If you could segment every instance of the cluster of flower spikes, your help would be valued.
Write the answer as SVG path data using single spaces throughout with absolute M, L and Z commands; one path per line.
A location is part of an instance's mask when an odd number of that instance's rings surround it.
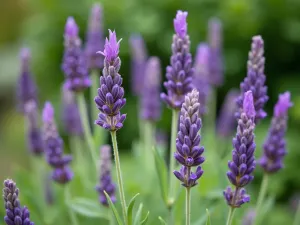
M 172 51 L 172 55 L 170 61 L 171 65 L 167 67 L 166 77 L 167 81 L 163 82 L 168 94 L 161 93 L 161 98 L 170 108 L 180 110 L 181 106 L 184 101 L 184 96 L 192 90 L 192 82 L 193 78 L 194 70 L 192 66 L 192 57 L 190 53 L 190 40 L 187 34 L 187 21 L 186 23 L 187 12 L 178 11 L 175 19 L 174 20 L 174 26 L 176 34 L 173 36 Z
M 174 171 L 174 175 L 181 181 L 183 186 L 190 188 L 196 185 L 198 179 L 203 175 L 203 171 L 200 165 L 204 162 L 205 158 L 201 156 L 204 151 L 204 147 L 200 145 L 201 137 L 199 133 L 201 128 L 202 124 L 201 120 L 199 116 L 199 111 L 200 105 L 198 101 L 199 97 L 199 92 L 195 89 L 191 90 L 193 91 L 186 95 L 184 103 L 182 105 L 180 119 L 179 129 L 176 141 L 176 148 L 177 150 L 174 154 L 175 159 L 182 165 L 180 171 Z M 191 167 L 197 167 L 195 174 L 191 170 Z
M 58 183 L 64 184 L 70 181 L 73 177 L 73 173 L 69 165 L 72 160 L 72 155 L 63 155 L 63 142 L 58 133 L 54 119 L 54 110 L 50 102 L 46 102 L 43 111 L 43 125 L 44 147 L 45 151 L 46 159 L 49 165 L 54 169 L 52 172 L 52 179 Z
M 279 96 L 279 99 L 277 103 L 274 108 L 274 113 L 268 135 L 265 142 L 263 146 L 263 155 L 259 162 L 260 166 L 264 169 L 265 172 L 271 174 L 276 172 L 283 167 L 283 158 L 286 154 L 286 146 L 285 135 L 287 127 L 288 109 L 293 105 L 290 100 L 290 92 L 285 92 Z
M 250 196 L 246 194 L 246 191 L 243 187 L 250 183 L 254 177 L 252 174 L 255 168 L 256 162 L 255 163 L 254 153 L 256 146 L 254 140 L 254 131 L 255 125 L 254 121 L 256 112 L 254 106 L 252 93 L 253 92 L 249 91 L 244 94 L 243 110 L 238 121 L 237 132 L 236 136 L 233 141 L 232 161 L 228 162 L 229 171 L 227 172 L 227 176 L 229 180 L 235 187 L 234 192 L 229 186 L 223 193 L 228 205 L 234 208 L 240 207 L 243 204 L 250 201 Z
M 111 171 L 111 148 L 109 145 L 105 145 L 101 147 L 100 152 L 101 159 L 100 162 L 100 181 L 96 188 L 99 194 L 99 202 L 105 206 L 108 206 L 108 204 L 104 191 L 110 196 L 112 202 L 114 203 L 116 202 L 116 198 L 115 193 L 116 187 L 112 180 Z
M 26 206 L 22 207 L 21 207 L 19 199 L 19 190 L 16 186 L 15 182 L 9 179 L 8 179 L 4 181 L 3 195 L 5 210 L 6 210 L 6 214 L 4 217 L 4 221 L 5 221 L 7 225 L 35 225 L 33 224 L 35 223 L 30 221 L 30 214 L 28 209 Z
M 77 92 L 82 91 L 91 86 L 91 81 L 88 75 L 88 71 L 87 64 L 86 60 L 81 48 L 81 41 L 78 35 L 79 30 L 77 25 L 72 17 L 69 17 L 66 23 L 65 29 L 64 40 L 65 49 L 63 58 L 62 69 L 65 75 L 65 80 L 64 87 L 72 91 Z
M 123 123 L 126 118 L 126 114 L 121 114 L 120 109 L 125 105 L 126 101 L 124 97 L 124 90 L 122 86 L 122 76 L 118 73 L 121 65 L 121 61 L 118 55 L 119 53 L 119 44 L 121 40 L 117 41 L 116 33 L 109 30 L 109 39 L 106 38 L 105 44 L 103 52 L 98 52 L 104 55 L 104 63 L 103 74 L 100 78 L 100 88 L 98 88 L 98 94 L 95 98 L 95 102 L 97 107 L 100 111 L 98 118 L 95 123 L 100 126 L 107 130 L 114 131 L 118 130 L 123 127 Z
M 264 73 L 265 60 L 264 55 L 264 44 L 263 39 L 259 36 L 254 36 L 252 39 L 251 51 L 249 53 L 249 58 L 247 64 L 247 75 L 243 81 L 240 86 L 241 94 L 237 100 L 237 104 L 240 110 L 236 114 L 236 118 L 240 118 L 240 114 L 243 107 L 243 103 L 244 93 L 248 91 L 252 91 L 253 95 L 255 111 L 256 111 L 255 124 L 256 124 L 267 115 L 263 108 L 265 104 L 268 100 L 267 92 L 267 88 L 265 84 L 266 77 Z

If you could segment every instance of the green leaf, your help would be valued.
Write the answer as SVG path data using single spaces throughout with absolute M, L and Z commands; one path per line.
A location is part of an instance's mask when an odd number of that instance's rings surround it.
M 163 217 L 158 217 L 159 221 L 160 219 L 161 225 L 167 225 L 167 223 L 161 218 Z
M 206 209 L 207 218 L 206 223 L 206 225 L 211 225 L 211 223 L 210 214 L 208 209 Z
M 131 225 L 132 223 L 132 212 L 135 202 L 136 198 L 139 194 L 138 192 L 130 201 L 130 202 L 127 209 L 127 217 L 128 225 Z
M 138 211 L 137 209 L 136 215 L 134 221 L 134 225 L 140 225 L 141 221 L 141 217 L 143 206 L 142 202 L 139 206 Z
M 99 218 L 108 218 L 106 213 L 102 210 L 101 209 L 100 205 L 98 202 L 90 200 L 91 199 L 81 198 L 74 198 L 68 202 L 68 204 L 72 210 L 81 215 L 86 217 Z
M 120 216 L 117 211 L 108 194 L 104 191 L 104 193 L 109 204 L 110 208 L 112 211 L 118 223 L 118 225 L 122 225 L 123 224 L 120 218 Z
M 153 147 L 153 152 L 155 160 L 156 169 L 159 180 L 160 188 L 162 197 L 166 205 L 168 204 L 168 195 L 167 197 L 168 189 L 168 172 L 167 167 L 164 160 L 155 147 L 154 149 Z
M 140 224 L 141 225 L 145 225 L 147 223 L 149 216 L 150 212 L 148 211 L 145 218 Z

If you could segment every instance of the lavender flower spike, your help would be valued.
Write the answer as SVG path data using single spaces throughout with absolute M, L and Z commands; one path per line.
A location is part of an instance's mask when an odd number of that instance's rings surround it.
M 109 195 L 113 203 L 117 202 L 116 201 L 115 190 L 116 189 L 115 185 L 112 181 L 111 172 L 111 148 L 109 145 L 105 145 L 101 147 L 100 154 L 101 158 L 100 165 L 100 181 L 99 185 L 96 186 L 96 190 L 98 191 L 99 195 L 99 202 L 105 206 L 108 206 L 108 204 L 104 191 Z
M 171 108 L 179 110 L 181 106 L 184 101 L 184 96 L 192 90 L 192 82 L 194 71 L 192 67 L 192 57 L 190 53 L 190 40 L 187 34 L 187 24 L 186 22 L 187 12 L 178 11 L 175 19 L 174 20 L 174 26 L 176 34 L 173 36 L 172 51 L 172 55 L 170 60 L 170 64 L 167 68 L 166 76 L 167 80 L 164 84 L 168 94 L 161 93 L 161 99 Z
M 280 95 L 279 94 L 279 99 L 277 103 L 274 108 L 274 113 L 271 125 L 268 136 L 263 146 L 264 152 L 262 157 L 259 161 L 259 163 L 262 167 L 266 173 L 272 174 L 280 170 L 283 166 L 282 161 L 285 154 L 286 156 L 286 146 L 285 135 L 287 127 L 288 109 L 293 105 L 290 100 L 290 92 L 286 92 Z
M 20 75 L 17 82 L 17 92 L 18 108 L 21 112 L 25 113 L 25 106 L 27 102 L 32 101 L 36 102 L 37 104 L 37 90 L 36 85 L 32 77 L 32 75 L 30 69 L 30 64 L 31 56 L 30 49 L 26 48 L 22 48 L 20 52 L 21 66 L 21 70 Z
M 161 74 L 161 70 L 160 61 L 158 57 L 150 57 L 147 62 L 145 73 L 144 84 L 143 92 L 142 93 L 141 112 L 141 116 L 143 120 L 157 121 L 160 117 L 161 112 L 160 101 L 160 94 Z
M 191 92 L 186 95 L 184 103 L 182 104 L 180 120 L 179 130 L 176 141 L 176 145 L 177 151 L 174 155 L 175 158 L 182 166 L 180 171 L 174 171 L 174 175 L 181 181 L 183 186 L 189 188 L 197 185 L 197 180 L 203 175 L 203 171 L 200 165 L 204 162 L 205 158 L 201 156 L 204 151 L 204 147 L 200 146 L 200 142 L 201 138 L 199 132 L 201 128 L 202 124 L 201 120 L 198 115 L 200 106 L 198 99 L 199 99 L 199 92 L 194 88 Z M 191 172 L 191 167 L 197 167 L 196 171 L 195 173 Z
M 263 55 L 264 53 L 264 44 L 263 39 L 259 36 L 254 36 L 252 39 L 251 51 L 249 53 L 249 58 L 247 63 L 248 65 L 248 69 L 247 76 L 241 84 L 240 86 L 241 90 L 241 96 L 237 99 L 237 104 L 240 110 L 240 111 L 236 113 L 236 117 L 239 119 L 243 103 L 243 94 L 248 91 L 251 90 L 253 94 L 254 104 L 255 109 L 256 113 L 255 122 L 256 124 L 267 115 L 263 108 L 265 104 L 269 98 L 267 95 L 267 88 L 265 84 L 266 77 L 264 73 L 264 69 L 265 59 Z
M 30 215 L 29 211 L 26 206 L 22 207 L 21 207 L 19 199 L 19 190 L 17 187 L 15 182 L 9 179 L 8 179 L 4 181 L 4 184 L 3 193 L 4 205 L 6 210 L 6 214 L 4 218 L 5 223 L 8 225 L 34 225 L 34 223 L 30 221 Z
M 209 59 L 210 51 L 209 46 L 205 43 L 200 43 L 198 46 L 194 64 L 195 72 L 193 83 L 195 88 L 197 88 L 199 95 L 200 111 L 199 109 L 200 116 L 202 116 L 207 113 L 207 99 L 211 90 L 211 88 L 209 82 Z
M 87 65 L 89 70 L 96 69 L 102 69 L 103 67 L 103 59 L 104 59 L 102 55 L 95 53 L 100 49 L 101 49 L 104 44 L 103 33 L 103 25 L 102 27 L 103 19 L 103 14 L 102 10 L 103 10 L 101 5 L 96 3 L 92 8 L 91 11 L 89 19 L 88 29 L 87 34 L 87 39 L 85 47 L 85 56 L 87 60 Z
M 44 126 L 43 130 L 44 136 L 45 151 L 46 159 L 49 165 L 54 169 L 52 173 L 52 179 L 58 183 L 64 184 L 70 181 L 73 177 L 73 173 L 70 168 L 69 164 L 72 160 L 72 155 L 63 155 L 63 142 L 58 133 L 54 119 L 54 110 L 50 102 L 46 102 L 43 111 L 43 120 Z
M 130 37 L 130 45 L 132 58 L 131 63 L 131 76 L 132 80 L 131 81 L 132 87 L 132 91 L 134 95 L 138 95 L 142 94 L 143 90 L 143 85 L 142 85 L 145 73 L 146 62 L 148 57 L 145 43 L 141 35 L 135 34 Z
M 65 28 L 64 41 L 65 49 L 62 66 L 62 69 L 65 75 L 65 80 L 64 87 L 74 92 L 78 92 L 82 91 L 91 86 L 91 81 L 88 75 L 88 71 L 86 61 L 81 49 L 81 41 L 77 34 L 79 30 L 77 25 L 73 17 L 69 17 L 66 24 Z
M 124 90 L 122 86 L 122 76 L 118 73 L 121 65 L 121 61 L 118 55 L 119 51 L 119 44 L 121 40 L 117 41 L 116 33 L 109 30 L 109 39 L 106 38 L 105 46 L 103 52 L 98 52 L 105 56 L 104 63 L 103 74 L 100 78 L 100 88 L 98 88 L 98 96 L 95 97 L 95 102 L 97 107 L 100 111 L 98 118 L 95 123 L 107 130 L 114 131 L 119 130 L 123 125 L 124 120 L 126 119 L 126 115 L 120 113 L 120 109 L 125 105 L 126 101 L 124 97 Z
M 250 183 L 254 178 L 252 174 L 255 168 L 255 162 L 254 153 L 256 146 L 254 142 L 254 133 L 253 133 L 255 126 L 254 121 L 256 113 L 254 108 L 252 92 L 250 90 L 244 94 L 243 110 L 240 118 L 238 121 L 237 133 L 235 138 L 233 140 L 233 145 L 234 149 L 232 152 L 232 161 L 228 162 L 229 171 L 227 172 L 227 176 L 229 180 L 235 187 L 235 192 L 229 186 L 224 192 L 224 196 L 227 202 L 227 204 L 234 208 L 240 207 L 243 204 L 250 201 L 250 197 L 246 193 L 245 189 L 243 187 Z

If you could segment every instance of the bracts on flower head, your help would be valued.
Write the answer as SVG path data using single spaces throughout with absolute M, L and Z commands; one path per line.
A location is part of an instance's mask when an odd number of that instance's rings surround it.
M 79 29 L 73 17 L 69 17 L 66 23 L 65 29 L 64 40 L 65 49 L 63 58 L 62 69 L 65 75 L 65 80 L 64 87 L 74 92 L 78 92 L 82 91 L 91 86 L 91 81 L 88 75 L 88 70 L 86 60 L 83 53 L 81 49 L 81 41 L 78 35 Z
M 168 93 L 161 93 L 161 98 L 170 108 L 179 110 L 184 100 L 185 95 L 192 90 L 192 83 L 194 71 L 192 67 L 192 57 L 190 53 L 190 40 L 187 34 L 187 21 L 186 23 L 187 12 L 178 11 L 175 19 L 174 20 L 175 35 L 173 36 L 172 51 L 172 55 L 170 60 L 170 64 L 167 68 L 166 75 L 167 81 L 164 82 L 164 86 Z
M 26 206 L 22 207 L 20 204 L 19 197 L 19 190 L 17 187 L 15 182 L 9 179 L 8 179 L 4 181 L 3 196 L 4 202 L 4 206 L 6 211 L 6 215 L 4 217 L 4 221 L 5 221 L 7 225 L 34 225 L 34 223 L 30 221 L 30 215 L 29 211 Z
M 58 183 L 64 184 L 70 181 L 73 177 L 73 173 L 69 165 L 72 160 L 72 155 L 63 155 L 63 142 L 58 133 L 54 119 L 54 110 L 50 102 L 46 102 L 43 111 L 43 122 L 44 126 L 43 130 L 45 151 L 46 159 L 49 165 L 53 168 L 52 175 L 52 179 Z
M 100 88 L 98 88 L 98 94 L 95 98 L 95 102 L 97 107 L 100 111 L 98 118 L 95 123 L 107 130 L 114 131 L 118 130 L 123 127 L 123 123 L 126 118 L 126 114 L 121 114 L 120 109 L 125 105 L 126 101 L 124 97 L 124 90 L 122 86 L 122 78 L 119 71 L 121 65 L 121 61 L 118 55 L 119 53 L 119 45 L 121 40 L 117 41 L 116 33 L 109 30 L 109 39 L 106 38 L 105 44 L 103 52 L 98 52 L 105 57 L 104 62 L 103 74 L 100 78 Z
M 113 203 L 117 202 L 116 201 L 115 190 L 116 189 L 115 185 L 112 180 L 111 171 L 111 148 L 109 145 L 105 145 L 101 147 L 100 152 L 101 159 L 100 160 L 100 181 L 96 188 L 99 194 L 99 202 L 105 206 L 108 206 L 108 204 L 104 191 L 109 195 Z
M 233 141 L 232 161 L 228 162 L 229 171 L 227 172 L 227 176 L 230 182 L 235 186 L 235 190 L 233 191 L 228 187 L 224 192 L 224 196 L 226 200 L 228 205 L 232 207 L 240 207 L 244 203 L 249 201 L 250 197 L 246 195 L 246 191 L 242 188 L 252 181 L 254 177 L 252 174 L 255 168 L 255 162 L 254 153 L 256 146 L 254 140 L 254 130 L 255 126 L 254 121 L 256 113 L 254 106 L 252 93 L 253 92 L 249 91 L 244 94 L 243 110 L 238 121 L 237 133 Z
M 141 118 L 145 120 L 153 121 L 157 121 L 160 117 L 161 111 L 160 96 L 161 74 L 161 70 L 160 61 L 158 57 L 150 57 L 147 62 L 146 68 L 145 71 L 144 85 L 143 92 L 140 94 L 142 95 L 141 102 Z
M 265 104 L 269 98 L 267 95 L 267 88 L 265 84 L 266 77 L 264 73 L 265 60 L 264 53 L 264 44 L 263 39 L 259 36 L 254 36 L 252 39 L 251 51 L 249 53 L 249 58 L 247 64 L 247 75 L 243 82 L 240 84 L 241 94 L 237 100 L 237 104 L 240 110 L 235 114 L 238 119 L 242 110 L 243 104 L 244 93 L 250 90 L 252 91 L 253 95 L 255 111 L 256 111 L 255 122 L 256 124 L 267 115 L 263 108 Z
M 286 146 L 285 135 L 287 127 L 288 109 L 293 105 L 290 100 L 290 92 L 286 92 L 280 95 L 279 94 L 279 99 L 274 108 L 274 113 L 268 135 L 265 142 L 263 146 L 263 155 L 259 162 L 262 167 L 266 173 L 275 173 L 283 167 L 283 158 L 286 154 Z
M 200 165 L 204 162 L 205 158 L 201 155 L 204 151 L 204 147 L 200 147 L 200 143 L 201 137 L 199 133 L 202 125 L 201 120 L 199 116 L 199 110 L 200 106 L 199 101 L 199 95 L 198 90 L 194 89 L 186 95 L 184 103 L 182 105 L 180 119 L 179 129 L 176 141 L 176 147 L 177 151 L 173 154 L 175 158 L 182 166 L 180 171 L 174 171 L 174 175 L 182 182 L 182 185 L 188 188 L 195 186 L 197 184 L 197 180 L 200 178 L 203 173 L 203 171 Z M 191 170 L 191 167 L 197 167 L 195 174 Z

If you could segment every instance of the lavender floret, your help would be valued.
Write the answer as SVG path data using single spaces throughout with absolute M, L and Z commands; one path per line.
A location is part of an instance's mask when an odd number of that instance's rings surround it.
M 167 81 L 163 83 L 167 91 L 167 94 L 161 92 L 161 98 L 170 108 L 179 110 L 184 100 L 185 95 L 192 90 L 192 83 L 194 71 L 192 67 L 192 57 L 190 53 L 190 40 L 187 34 L 187 25 L 186 21 L 187 13 L 188 12 L 178 11 L 175 19 L 174 20 L 174 26 L 176 34 L 175 33 L 173 37 L 172 50 L 172 55 L 170 61 L 170 66 L 167 67 L 166 75 Z
M 141 116 L 143 120 L 157 121 L 160 117 L 161 112 L 160 95 L 161 74 L 161 70 L 160 61 L 158 57 L 150 57 L 147 62 L 145 73 L 144 83 L 143 87 L 144 86 L 142 94 L 141 105 Z
M 126 118 L 126 114 L 121 114 L 120 109 L 125 105 L 126 101 L 124 97 L 124 90 L 122 86 L 122 76 L 118 73 L 121 65 L 121 61 L 118 55 L 119 53 L 119 44 L 121 40 L 117 41 L 116 33 L 109 30 L 109 39 L 106 38 L 105 47 L 103 52 L 98 52 L 105 56 L 104 63 L 103 74 L 100 78 L 100 88 L 98 88 L 98 94 L 95 98 L 95 102 L 97 107 L 100 111 L 98 118 L 95 123 L 107 130 L 114 131 L 118 130 L 123 127 L 123 123 Z
M 259 160 L 259 164 L 261 165 L 265 172 L 271 174 L 276 172 L 280 170 L 283 166 L 283 158 L 286 154 L 286 144 L 285 135 L 287 127 L 288 109 L 293 105 L 290 100 L 290 92 L 286 92 L 280 95 L 279 94 L 279 99 L 277 103 L 274 108 L 274 113 L 268 135 L 264 144 L 263 147 L 264 150 L 262 158 Z
M 259 36 L 254 36 L 252 39 L 251 51 L 249 53 L 249 58 L 247 64 L 248 69 L 247 76 L 241 84 L 240 86 L 241 94 L 237 101 L 237 104 L 240 110 L 236 113 L 236 117 L 239 118 L 242 109 L 244 93 L 250 90 L 252 91 L 253 95 L 255 111 L 256 111 L 255 123 L 257 124 L 261 119 L 265 118 L 267 114 L 263 109 L 264 105 L 268 101 L 269 97 L 267 95 L 267 88 L 265 84 L 266 77 L 264 73 L 265 58 L 264 55 L 264 44 L 263 39 Z
M 243 110 L 240 118 L 238 121 L 237 133 L 233 141 L 232 161 L 228 162 L 229 171 L 227 172 L 227 176 L 229 180 L 235 187 L 235 191 L 232 191 L 229 186 L 224 192 L 224 196 L 227 202 L 227 204 L 234 208 L 239 207 L 245 202 L 249 202 L 250 198 L 246 193 L 246 191 L 242 188 L 252 181 L 254 177 L 252 174 L 255 168 L 256 163 L 255 162 L 254 153 L 256 146 L 254 142 L 254 130 L 255 126 L 254 121 L 256 113 L 254 108 L 252 92 L 249 91 L 245 93 L 243 105 Z
M 100 163 L 100 182 L 96 187 L 97 192 L 98 190 L 99 196 L 99 200 L 101 204 L 108 207 L 108 204 L 104 191 L 109 195 L 113 203 L 117 202 L 116 201 L 115 191 L 116 189 L 115 185 L 112 180 L 111 171 L 111 148 L 109 145 L 105 145 L 101 147 L 100 154 L 101 158 Z
M 63 155 L 63 142 L 58 133 L 54 119 L 54 110 L 50 102 L 46 102 L 43 111 L 43 119 L 44 127 L 43 131 L 44 137 L 45 151 L 46 159 L 49 165 L 53 168 L 52 175 L 52 179 L 58 183 L 64 184 L 72 180 L 73 176 L 73 172 L 69 166 L 69 164 L 72 160 L 72 155 Z
M 179 130 L 176 141 L 176 146 L 177 152 L 173 153 L 175 158 L 182 166 L 180 171 L 174 171 L 174 175 L 182 182 L 182 185 L 188 188 L 195 186 L 197 184 L 197 180 L 200 178 L 203 173 L 203 171 L 200 165 L 204 162 L 205 158 L 201 156 L 204 151 L 204 147 L 202 145 L 200 148 L 200 143 L 201 137 L 199 133 L 202 125 L 201 119 L 199 117 L 199 109 L 200 105 L 198 101 L 199 97 L 199 92 L 195 89 L 191 90 L 193 91 L 186 95 L 184 103 L 182 105 L 180 119 Z M 196 171 L 195 173 L 191 172 L 191 167 L 197 167 Z
M 4 222 L 5 221 L 7 225 L 34 225 L 34 223 L 30 221 L 30 214 L 28 209 L 26 206 L 22 207 L 21 207 L 19 199 L 19 190 L 16 186 L 15 182 L 9 179 L 8 179 L 4 181 L 3 196 L 4 202 L 4 206 L 6 210 L 6 214 L 4 218 Z
M 65 49 L 62 66 L 62 69 L 65 75 L 65 81 L 64 86 L 71 91 L 78 92 L 82 91 L 91 86 L 91 81 L 88 75 L 88 70 L 85 57 L 81 49 L 81 41 L 78 35 L 79 30 L 77 25 L 73 17 L 69 17 L 66 24 L 65 28 L 64 41 Z

